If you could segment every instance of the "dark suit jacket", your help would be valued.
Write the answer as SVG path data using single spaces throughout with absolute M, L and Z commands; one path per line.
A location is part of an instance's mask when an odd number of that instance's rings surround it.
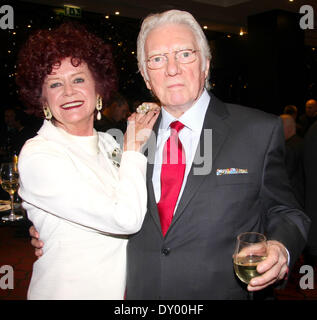
M 295 196 L 300 205 L 304 207 L 305 196 L 304 195 L 304 170 L 303 163 L 304 143 L 304 139 L 296 134 L 289 138 L 286 142 L 286 149 L 285 160 L 286 168 L 290 181 L 290 183 L 294 191 Z
M 305 209 L 312 222 L 311 224 L 311 228 L 309 232 L 308 243 L 308 252 L 312 255 L 317 256 L 317 122 L 315 122 L 308 131 L 305 137 L 304 156 L 305 183 Z
M 212 171 L 207 175 L 194 175 L 192 165 L 182 197 L 165 238 L 162 234 L 152 183 L 153 164 L 149 164 L 147 174 L 148 200 L 148 210 L 141 230 L 129 239 L 127 251 L 127 299 L 245 299 L 248 294 L 234 274 L 232 260 L 237 235 L 242 232 L 251 231 L 265 232 L 268 238 L 280 241 L 286 246 L 290 253 L 292 266 L 304 246 L 309 220 L 299 208 L 288 183 L 284 162 L 284 141 L 281 121 L 276 117 L 259 111 L 236 105 L 225 104 L 212 95 L 204 122 L 203 129 L 212 129 L 212 141 L 206 141 L 208 148 L 212 148 Z M 216 169 L 234 168 L 247 169 L 248 174 L 226 175 L 216 175 Z M 204 135 L 202 130 L 200 146 L 204 145 Z

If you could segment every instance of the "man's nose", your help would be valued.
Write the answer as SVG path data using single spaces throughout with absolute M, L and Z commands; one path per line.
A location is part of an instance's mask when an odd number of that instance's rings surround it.
M 179 67 L 179 63 L 176 59 L 175 56 L 171 55 L 170 56 L 167 60 L 166 65 L 166 72 L 169 76 L 173 76 L 179 73 L 180 69 Z

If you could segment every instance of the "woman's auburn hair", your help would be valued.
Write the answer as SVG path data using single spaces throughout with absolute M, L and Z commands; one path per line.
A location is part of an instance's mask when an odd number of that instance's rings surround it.
M 94 79 L 96 87 L 96 92 L 103 98 L 104 102 L 108 101 L 112 93 L 117 90 L 117 76 L 111 46 L 105 43 L 102 39 L 87 31 L 85 27 L 77 23 L 67 22 L 54 29 L 50 30 L 39 30 L 29 37 L 18 54 L 16 82 L 19 88 L 19 94 L 29 113 L 37 115 L 43 115 L 42 108 L 42 87 L 46 76 L 52 72 L 53 66 L 60 65 L 63 59 L 70 58 L 73 66 L 77 66 L 82 62 L 86 63 Z

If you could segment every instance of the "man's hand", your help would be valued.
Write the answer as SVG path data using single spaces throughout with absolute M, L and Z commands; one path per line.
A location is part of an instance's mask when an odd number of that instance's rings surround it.
M 43 251 L 42 249 L 44 245 L 44 243 L 40 240 L 39 239 L 39 234 L 33 225 L 29 229 L 29 233 L 32 238 L 31 243 L 32 246 L 35 247 L 35 254 L 38 258 L 42 256 L 43 255 Z
M 268 286 L 279 280 L 282 280 L 287 275 L 288 269 L 288 255 L 286 249 L 283 244 L 277 241 L 267 241 L 267 258 L 257 265 L 257 270 L 261 275 L 261 276 L 256 277 L 251 280 L 248 286 L 248 291 L 257 291 L 263 289 Z

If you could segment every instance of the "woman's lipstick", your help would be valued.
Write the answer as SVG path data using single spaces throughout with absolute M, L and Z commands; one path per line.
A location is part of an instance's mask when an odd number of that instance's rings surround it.
M 83 105 L 84 103 L 84 101 L 71 101 L 73 102 L 68 102 L 64 104 L 63 104 L 60 106 L 61 108 L 69 110 L 70 109 L 77 108 Z

